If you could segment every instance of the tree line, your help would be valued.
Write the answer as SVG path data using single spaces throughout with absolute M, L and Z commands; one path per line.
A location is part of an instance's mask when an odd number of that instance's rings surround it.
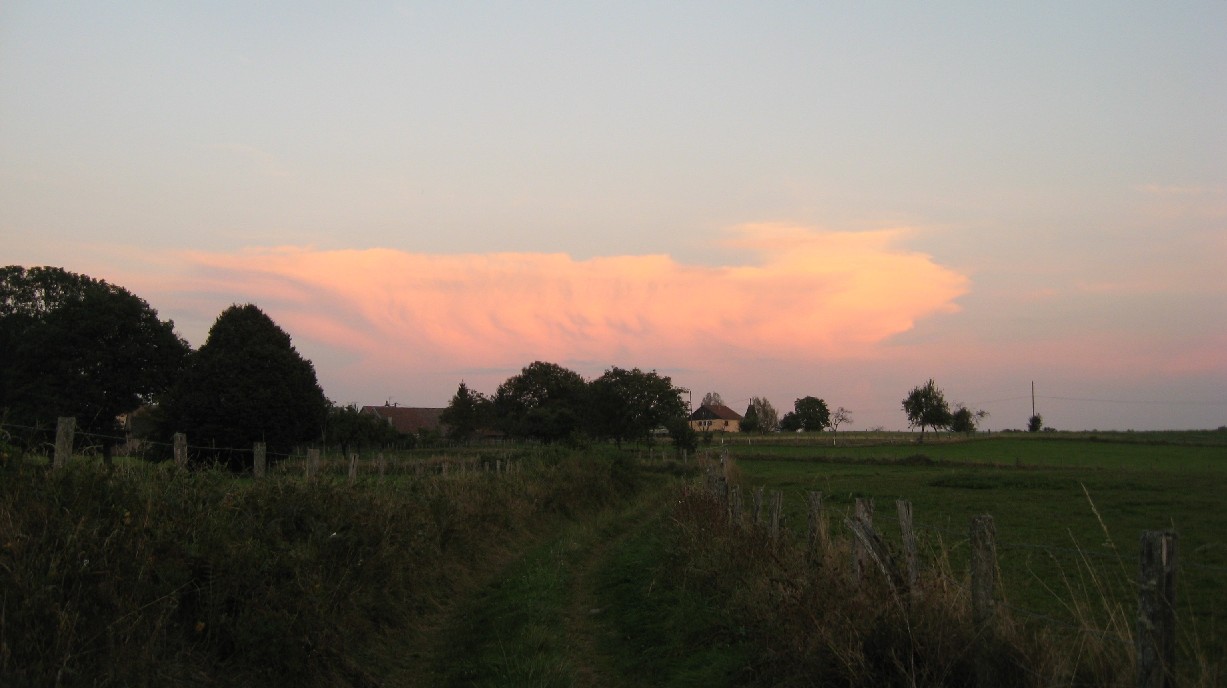
M 82 431 L 95 435 L 106 462 L 127 432 L 169 444 L 171 433 L 187 433 L 199 461 L 222 462 L 237 468 L 250 464 L 250 444 L 264 441 L 271 457 L 288 454 L 296 446 L 326 440 L 348 452 L 351 447 L 410 442 L 378 418 L 328 400 L 318 382 L 313 364 L 296 351 L 289 335 L 254 304 L 232 304 L 216 318 L 203 345 L 195 350 L 145 301 L 120 286 L 55 267 L 0 267 L 0 425 L 23 429 L 22 439 L 0 437 L 20 450 L 48 443 L 56 417 L 75 416 Z M 650 441 L 662 428 L 678 449 L 695 448 L 696 434 L 687 421 L 686 391 L 655 371 L 611 367 L 592 381 L 556 363 L 536 361 L 503 382 L 489 398 L 461 383 L 441 417 L 448 440 L 467 443 L 485 434 L 550 443 Z M 831 411 L 824 400 L 810 395 L 796 400 L 793 410 L 780 417 L 767 399 L 752 397 L 740 425 L 746 432 L 837 430 L 852 419 L 847 408 Z M 953 412 L 933 380 L 912 390 L 902 404 L 910 425 L 922 429 L 972 432 L 987 414 L 957 405 Z M 708 393 L 702 403 L 724 405 L 718 394 Z M 1043 421 L 1035 415 L 1028 427 L 1037 431 Z

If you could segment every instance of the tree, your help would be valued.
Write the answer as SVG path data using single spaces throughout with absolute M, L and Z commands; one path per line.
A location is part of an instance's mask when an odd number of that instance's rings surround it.
M 724 405 L 724 402 L 721 396 L 718 392 L 707 392 L 704 396 L 700 405 L 711 406 Z
M 833 447 L 835 443 L 835 433 L 837 435 L 838 427 L 843 424 L 851 424 L 851 411 L 841 406 L 831 413 L 829 424 L 833 433 Z
M 289 453 L 296 445 L 320 439 L 330 405 L 318 383 L 313 365 L 296 351 L 289 335 L 253 304 L 231 306 L 220 314 L 210 330 L 205 344 L 189 357 L 187 369 L 165 403 L 165 432 L 185 432 L 191 445 L 210 448 L 197 450 L 194 459 L 226 462 L 234 470 L 251 466 L 250 448 L 254 442 L 265 442 L 270 458 Z
M 613 440 L 620 446 L 624 440 L 650 440 L 652 431 L 661 427 L 669 427 L 672 421 L 686 416 L 686 408 L 681 396 L 686 390 L 674 386 L 669 376 L 661 376 L 654 371 L 644 372 L 637 368 L 630 370 L 613 367 L 589 384 L 588 397 L 589 427 L 595 436 Z
M 972 411 L 961 403 L 956 405 L 956 409 L 953 413 L 950 427 L 951 431 L 963 433 L 969 435 L 975 433 L 980 422 L 990 414 L 986 411 L 982 410 Z
M 441 424 L 447 426 L 447 436 L 450 441 L 467 443 L 483 428 L 490 422 L 491 410 L 491 401 L 480 393 L 470 390 L 462 380 L 456 392 L 440 416 Z
M 906 414 L 909 422 L 909 427 L 921 427 L 920 442 L 924 440 L 925 426 L 931 427 L 935 431 L 941 428 L 949 427 L 953 419 L 949 406 L 941 389 L 937 387 L 934 380 L 930 379 L 924 385 L 913 388 L 906 398 L 902 401 L 902 407 Z
M 1028 432 L 1037 432 L 1041 430 L 1043 426 L 1043 420 L 1041 414 L 1035 414 L 1028 419 Z
M 342 455 L 348 456 L 351 448 L 363 448 L 381 445 L 391 440 L 395 432 L 386 421 L 374 415 L 362 413 L 356 404 L 340 406 L 333 405 L 329 409 L 325 424 L 324 436 L 326 441 L 340 446 Z
M 794 411 L 800 422 L 801 429 L 808 431 L 821 431 L 829 425 L 830 419 L 830 412 L 824 400 L 811 396 L 807 396 L 800 399 L 796 399 L 794 403 Z
M 777 412 L 768 400 L 758 397 L 752 397 L 741 425 L 742 432 L 758 432 L 763 434 L 773 432 L 780 428 L 780 420 Z M 747 421 L 751 423 L 747 429 Z
M 740 425 L 740 431 L 746 433 L 755 432 L 759 431 L 759 427 L 756 408 L 752 400 L 748 405 Z
M 50 427 L 58 416 L 75 416 L 79 427 L 95 435 L 109 466 L 113 445 L 119 441 L 118 417 L 159 399 L 179 372 L 190 347 L 174 331 L 173 322 L 160 320 L 148 303 L 119 286 L 59 268 L 10 266 L 0 269 L 0 409 L 6 409 L 8 422 L 29 427 Z
M 582 428 L 583 408 L 587 388 L 584 379 L 577 373 L 556 364 L 537 361 L 522 369 L 521 373 L 506 380 L 497 390 L 492 403 L 495 421 L 510 437 L 535 439 L 548 443 L 575 437 Z

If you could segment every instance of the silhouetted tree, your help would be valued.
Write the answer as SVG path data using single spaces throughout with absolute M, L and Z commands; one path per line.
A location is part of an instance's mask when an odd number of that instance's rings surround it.
M 495 421 L 510 437 L 535 439 L 548 443 L 576 437 L 582 428 L 583 407 L 587 388 L 585 381 L 579 374 L 556 364 L 537 361 L 522 369 L 521 373 L 506 380 L 497 390 L 492 403 Z
M 173 321 L 161 321 L 148 303 L 119 286 L 59 268 L 10 266 L 0 269 L 0 408 L 10 424 L 53 428 L 57 416 L 75 416 L 79 428 L 98 435 L 90 440 L 102 447 L 105 461 L 109 464 L 113 445 L 120 439 L 119 416 L 158 399 L 179 372 L 190 347 L 174 332 Z
M 467 443 L 483 428 L 491 422 L 491 401 L 483 395 L 473 391 L 462 381 L 440 418 L 440 422 L 447 427 L 447 438 L 453 441 Z
M 969 435 L 974 433 L 978 428 L 979 423 L 990 414 L 986 411 L 982 410 L 972 411 L 962 404 L 956 404 L 956 408 L 953 413 L 950 427 L 951 431 L 962 433 Z
M 351 449 L 376 447 L 392 441 L 396 433 L 386 420 L 368 413 L 363 413 L 355 403 L 341 406 L 332 405 L 329 409 L 325 423 L 324 438 L 326 442 L 339 445 L 343 456 L 348 456 Z
M 711 406 L 724 405 L 724 402 L 721 396 L 718 392 L 707 392 L 702 399 L 701 405 Z
M 798 430 L 811 431 L 821 431 L 829 425 L 830 419 L 830 412 L 824 400 L 811 396 L 803 397 L 794 401 L 794 411 L 788 413 L 779 421 L 780 430 L 794 432 Z
M 1028 419 L 1028 432 L 1039 432 L 1043 426 L 1043 417 L 1039 414 L 1035 414 Z
M 949 406 L 941 389 L 937 387 L 932 379 L 923 385 L 913 388 L 901 404 L 907 416 L 910 427 L 921 427 L 921 441 L 923 442 L 926 425 L 934 429 L 949 427 L 953 419 Z
M 630 370 L 613 367 L 589 384 L 588 406 L 591 432 L 594 436 L 613 440 L 620 446 L 624 440 L 650 440 L 652 430 L 663 427 L 668 428 L 671 422 L 686 415 L 685 404 L 682 399 L 685 390 L 673 385 L 670 377 L 660 375 L 654 371 L 644 372 L 637 368 Z
M 276 455 L 289 453 L 296 445 L 320 439 L 330 405 L 318 383 L 312 363 L 302 357 L 292 345 L 291 338 L 255 305 L 233 305 L 221 313 L 210 330 L 205 344 L 189 357 L 187 369 L 177 385 L 173 387 L 165 405 L 165 431 L 186 433 L 190 444 L 197 448 L 195 460 L 223 461 L 236 470 L 251 466 L 250 446 L 259 440 L 266 443 L 272 461 Z

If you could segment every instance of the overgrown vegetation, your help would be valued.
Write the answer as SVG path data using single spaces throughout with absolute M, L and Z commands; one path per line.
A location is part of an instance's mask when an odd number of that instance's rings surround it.
M 431 614 L 545 524 L 568 515 L 581 516 L 630 494 L 637 486 L 634 467 L 626 461 L 538 452 L 511 457 L 519 466 L 511 475 L 486 472 L 380 483 L 306 482 L 294 477 L 250 482 L 222 472 L 192 472 L 142 465 L 106 473 L 86 464 L 51 472 L 19 462 L 8 464 L 0 481 L 0 685 L 250 685 L 357 686 L 379 684 L 393 654 L 379 652 L 391 636 L 411 638 Z

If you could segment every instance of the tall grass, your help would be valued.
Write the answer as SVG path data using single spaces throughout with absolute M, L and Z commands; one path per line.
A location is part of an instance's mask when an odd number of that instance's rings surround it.
M 531 539 L 535 530 L 560 515 L 586 513 L 635 489 L 634 470 L 624 462 L 548 454 L 519 458 L 521 469 L 512 475 L 480 473 L 385 482 L 329 480 L 306 482 L 296 476 L 250 481 L 219 472 L 187 472 L 168 466 L 145 466 L 108 472 L 84 464 L 53 472 L 18 463 L 0 471 L 0 686 L 91 685 L 103 686 L 240 685 L 377 686 L 394 662 L 388 638 L 419 633 L 418 626 L 503 552 Z
M 977 647 L 986 648 L 987 668 L 1000 686 L 1132 686 L 1135 680 L 1133 635 L 1136 609 L 1120 602 L 1114 587 L 1133 584 L 1135 574 L 1126 565 L 1106 576 L 1102 566 L 1088 560 L 1060 569 L 1060 577 L 1048 582 L 1052 594 L 1067 606 L 1072 622 L 1037 616 L 1009 604 L 1008 589 L 998 604 L 991 630 L 978 632 L 972 618 L 968 574 L 951 562 L 964 559 L 937 537 L 930 541 L 916 596 L 896 587 L 878 570 L 860 582 L 852 575 L 850 543 L 846 538 L 833 539 L 827 551 L 807 556 L 805 543 L 789 532 L 777 542 L 748 520 L 731 524 L 725 501 L 706 489 L 685 488 L 674 506 L 669 579 L 679 588 L 703 590 L 723 610 L 724 628 L 712 634 L 734 636 L 756 648 L 737 685 L 976 686 Z M 1179 670 L 1183 685 L 1218 685 L 1225 671 L 1222 658 L 1208 657 L 1187 636 Z M 720 469 L 730 476 L 739 472 L 727 464 Z M 1112 538 L 1101 518 L 1105 538 Z

